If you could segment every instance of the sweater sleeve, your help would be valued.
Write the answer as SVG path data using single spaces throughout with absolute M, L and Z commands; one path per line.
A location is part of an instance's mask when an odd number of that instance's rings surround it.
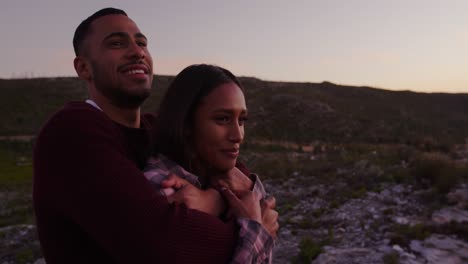
M 272 250 L 274 245 L 274 241 L 270 234 L 258 222 L 244 218 L 238 218 L 236 221 L 239 227 L 238 238 L 234 254 L 230 263 L 233 264 L 244 264 L 271 263 L 272 259 Z M 185 179 L 200 188 L 200 185 L 196 176 L 186 171 L 178 165 L 159 154 L 159 157 L 151 157 L 144 171 L 145 177 L 150 181 L 156 190 L 160 190 L 160 183 L 169 175 L 170 171 L 174 172 L 178 177 Z M 266 198 L 266 193 L 264 187 L 258 176 L 255 174 L 250 174 L 250 177 L 254 182 L 253 192 L 257 193 L 259 198 Z
M 153 189 L 140 170 L 126 157 L 124 148 L 116 135 L 116 129 L 103 117 L 98 118 L 80 114 L 58 115 L 54 117 L 43 130 L 37 142 L 35 153 L 35 182 L 38 192 L 47 193 L 58 213 L 62 214 L 77 225 L 109 255 L 119 263 L 226 263 L 230 260 L 236 243 L 237 227 L 234 221 L 225 223 L 217 218 L 199 211 L 189 209 L 182 205 L 171 205 Z

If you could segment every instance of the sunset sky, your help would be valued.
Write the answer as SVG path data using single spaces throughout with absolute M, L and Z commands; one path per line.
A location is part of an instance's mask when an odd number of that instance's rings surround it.
M 464 0 L 302 0 L 281 1 L 277 0 L 250 0 L 226 1 L 216 0 L 180 1 L 136 0 L 132 1 L 101 1 L 91 0 L 69 1 L 50 0 L 32 1 L 17 0 L 13 1 L 2 1 L 0 12 L 0 31 L 2 38 L 0 53 L 0 78 L 44 77 L 49 76 L 76 76 L 72 63 L 74 57 L 72 39 L 75 28 L 84 19 L 101 8 L 111 6 L 125 10 L 149 39 L 149 48 L 154 60 L 154 73 L 175 75 L 188 65 L 196 63 L 212 63 L 228 68 L 239 76 L 252 76 L 265 80 L 280 81 L 315 82 L 329 81 L 338 84 L 366 86 L 395 90 L 408 90 L 430 92 L 468 92 L 468 1 Z

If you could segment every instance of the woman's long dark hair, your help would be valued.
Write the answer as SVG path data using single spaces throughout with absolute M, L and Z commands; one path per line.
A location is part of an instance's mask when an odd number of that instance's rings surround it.
M 175 78 L 168 88 L 161 102 L 157 115 L 157 126 L 155 132 L 155 143 L 154 154 L 160 153 L 165 155 L 186 169 L 191 171 L 190 164 L 190 156 L 189 149 L 191 145 L 189 133 L 193 126 L 193 115 L 201 100 L 206 96 L 215 88 L 223 84 L 232 82 L 238 85 L 242 89 L 240 82 L 231 72 L 219 66 L 203 64 L 189 66 L 180 72 Z

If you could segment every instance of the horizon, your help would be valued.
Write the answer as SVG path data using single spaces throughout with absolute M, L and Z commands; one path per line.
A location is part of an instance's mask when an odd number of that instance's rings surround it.
M 123 9 L 149 39 L 149 49 L 154 59 L 154 74 L 174 76 L 189 64 L 206 63 L 224 66 L 238 76 L 252 77 L 267 81 L 305 83 L 319 83 L 327 81 L 338 85 L 365 87 L 388 90 L 439 93 L 468 93 L 468 75 L 465 70 L 468 65 L 468 18 L 463 11 L 468 9 L 468 1 L 452 0 L 441 2 L 436 0 L 394 1 L 390 2 L 365 0 L 343 1 L 338 0 L 285 3 L 278 1 L 241 1 L 234 3 L 221 3 L 211 0 L 204 0 L 194 3 L 153 1 L 141 0 L 130 3 L 123 1 L 101 1 L 97 3 L 89 0 L 79 2 L 50 0 L 30 3 L 24 0 L 5 3 L 0 14 L 0 30 L 6 38 L 0 54 L 6 63 L 0 64 L 0 78 L 5 79 L 71 77 L 76 77 L 72 63 L 74 56 L 71 40 L 76 26 L 87 17 L 99 9 L 109 6 Z
M 316 84 L 329 83 L 333 85 L 345 87 L 363 88 L 381 90 L 391 92 L 407 92 L 423 94 L 439 94 L 468 95 L 468 91 L 455 92 L 447 91 L 421 91 L 407 90 L 409 89 L 404 90 L 386 89 L 388 88 L 377 87 L 358 85 L 352 85 L 336 83 L 324 80 L 320 82 L 309 82 L 305 81 L 303 82 L 297 81 L 293 81 L 273 80 L 263 79 L 253 76 L 246 76 L 242 75 L 240 76 L 235 76 L 238 78 L 247 78 L 256 79 L 263 82 L 288 83 L 286 84 Z M 0 77 L 0 80 L 19 80 L 40 79 L 47 79 L 68 78 L 72 78 L 79 79 L 79 76 L 34 76 L 30 77 L 20 77 L 4 78 Z M 167 74 L 161 74 L 153 73 L 154 76 L 175 77 L 175 75 Z

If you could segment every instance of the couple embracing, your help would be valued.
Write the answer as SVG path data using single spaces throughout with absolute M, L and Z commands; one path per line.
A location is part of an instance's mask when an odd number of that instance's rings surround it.
M 84 102 L 70 102 L 49 119 L 38 136 L 34 151 L 34 206 L 39 237 L 47 264 L 60 263 L 269 263 L 278 225 L 274 197 L 268 197 L 259 178 L 237 160 L 244 135 L 244 123 L 247 119 L 247 108 L 241 84 L 231 72 L 218 66 L 201 64 L 189 66 L 176 76 L 166 92 L 156 114 L 141 114 L 141 105 L 150 94 L 153 76 L 153 62 L 147 48 L 148 40 L 123 10 L 107 8 L 95 13 L 80 24 L 75 32 L 73 43 L 76 55 L 74 66 L 79 77 L 87 83 L 89 99 Z

